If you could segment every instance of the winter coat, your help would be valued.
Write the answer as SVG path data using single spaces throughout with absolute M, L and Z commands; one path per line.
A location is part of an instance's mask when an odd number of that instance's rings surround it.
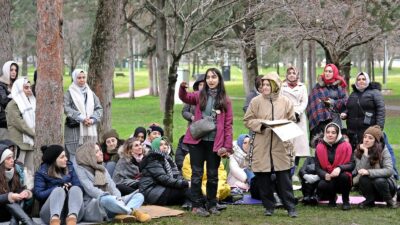
M 0 128 L 7 128 L 7 125 L 6 114 L 5 110 L 8 104 L 11 100 L 12 99 L 7 96 L 9 96 L 11 92 L 8 89 L 8 87 L 6 83 L 0 82 Z
M 311 174 L 315 175 L 316 174 L 315 163 L 315 157 L 307 157 L 304 162 L 298 173 L 300 178 L 303 179 L 304 175 L 307 174 Z
M 345 104 L 347 100 L 346 90 L 340 86 L 342 80 L 337 80 L 331 85 L 326 85 L 320 76 L 318 82 L 314 87 L 311 92 L 308 99 L 308 104 L 306 110 L 309 122 L 309 130 L 311 131 L 318 126 L 319 123 L 325 121 L 331 121 L 337 123 L 341 128 L 341 122 L 340 115 L 345 109 Z M 331 98 L 331 103 L 330 107 L 325 106 L 322 100 L 327 100 Z
M 76 150 L 79 145 L 80 131 L 79 125 L 78 127 L 70 128 L 68 126 L 64 126 L 64 141 L 66 146 L 69 153 L 75 155 Z M 64 112 L 66 116 L 71 118 L 75 120 L 76 121 L 80 121 L 79 116 L 81 114 L 78 109 L 75 105 L 69 91 L 65 91 L 67 92 L 64 95 Z M 96 120 L 97 124 L 101 120 L 103 113 L 103 109 L 97 96 L 93 93 L 94 103 L 94 111 L 92 117 L 92 118 Z
M 139 182 L 141 174 L 140 175 L 139 167 L 139 163 L 137 163 L 135 159 L 124 157 L 119 159 L 116 165 L 112 178 L 117 185 L 122 184 L 126 185 L 132 188 L 137 189 L 139 188 Z
M 295 113 L 299 114 L 300 120 L 297 124 L 302 131 L 303 131 L 303 135 L 297 137 L 292 140 L 294 146 L 294 150 L 297 156 L 301 156 L 302 157 L 306 156 L 310 156 L 309 142 L 307 134 L 308 126 L 307 118 L 305 112 L 308 102 L 308 95 L 306 86 L 299 81 L 296 87 L 292 88 L 285 82 L 282 85 L 281 91 L 282 95 L 286 96 L 292 101 L 294 108 Z
M 83 219 L 83 221 L 92 222 L 98 222 L 107 220 L 111 219 L 107 217 L 106 211 L 100 204 L 100 197 L 107 195 L 111 195 L 115 196 L 120 199 L 121 193 L 117 188 L 115 183 L 112 179 L 107 170 L 105 170 L 107 183 L 107 192 L 95 186 L 94 185 L 95 179 L 93 174 L 88 170 L 82 166 L 76 164 L 76 173 L 80 181 L 84 191 L 83 197 L 85 212 Z
M 227 111 L 225 112 L 221 110 L 221 113 L 216 115 L 216 135 L 214 141 L 213 151 L 217 152 L 220 148 L 225 147 L 228 151 L 232 151 L 232 143 L 233 139 L 232 134 L 233 136 L 232 130 L 233 118 L 232 107 L 230 99 L 227 96 L 226 104 L 227 102 Z M 200 104 L 199 100 L 200 92 L 188 93 L 184 87 L 180 87 L 179 92 L 179 98 L 184 102 L 191 105 L 196 105 L 195 110 L 195 117 L 194 121 L 199 121 L 202 117 L 202 113 L 200 108 Z M 200 139 L 197 140 L 192 137 L 188 127 L 185 136 L 183 143 L 190 144 L 197 144 L 202 140 Z
M 249 189 L 249 184 L 247 184 L 247 175 L 244 171 L 244 169 L 248 167 L 248 160 L 246 159 L 247 155 L 237 144 L 234 144 L 234 154 L 229 157 L 229 172 L 227 182 L 231 187 L 238 187 L 242 189 L 247 190 Z
M 225 169 L 224 165 L 221 160 L 220 166 L 218 168 L 218 175 L 217 198 L 219 200 L 223 200 L 229 196 L 230 194 L 230 187 L 227 183 L 227 173 Z M 190 160 L 190 154 L 188 154 L 187 156 L 186 154 L 184 161 L 183 160 L 182 174 L 185 180 L 191 180 L 192 172 Z M 206 192 L 207 176 L 206 172 L 203 173 L 202 181 L 202 185 L 201 187 L 203 195 L 206 196 Z M 206 166 L 206 162 L 204 165 L 204 171 L 207 171 Z
M 8 127 L 10 140 L 11 140 L 16 144 L 23 150 L 28 151 L 33 151 L 33 147 L 26 143 L 23 143 L 23 134 L 29 135 L 30 137 L 34 139 L 35 137 L 35 130 L 29 127 L 23 118 L 21 113 L 16 102 L 13 100 L 7 105 L 6 112 L 7 123 Z
M 34 193 L 36 198 L 43 204 L 47 199 L 50 195 L 53 190 L 57 187 L 62 187 L 66 183 L 70 183 L 74 186 L 78 186 L 78 187 L 82 188 L 80 181 L 77 176 L 74 169 L 72 162 L 68 161 L 67 164 L 68 169 L 68 173 L 60 178 L 50 177 L 48 174 L 49 165 L 43 162 L 38 170 L 35 174 L 34 181 Z
M 385 121 L 385 106 L 383 97 L 381 93 L 381 85 L 375 82 L 371 82 L 367 88 L 361 93 L 353 84 L 353 91 L 349 97 L 346 105 L 347 111 L 347 127 L 351 143 L 354 147 L 361 142 L 365 131 L 369 127 L 375 125 L 379 125 L 383 130 Z M 373 114 L 371 119 L 371 123 L 367 124 L 364 124 L 364 120 L 366 112 Z
M 179 142 L 176 150 L 175 157 L 175 162 L 178 168 L 178 170 L 182 170 L 183 164 L 184 159 L 185 157 L 189 152 L 189 146 L 187 144 L 183 143 L 184 135 L 179 139 Z
M 389 151 L 385 147 L 382 152 L 382 157 L 378 164 L 371 166 L 369 160 L 369 156 L 362 154 L 361 158 L 354 157 L 355 161 L 355 170 L 357 171 L 361 169 L 365 169 L 368 170 L 369 174 L 368 176 L 372 179 L 377 178 L 388 178 L 393 184 L 397 184 L 394 178 L 394 173 L 392 161 Z M 361 176 L 357 175 L 353 180 L 356 181 L 353 183 L 358 183 L 359 177 Z
M 295 117 L 293 104 L 286 96 L 282 96 L 279 92 L 265 96 L 261 94 L 252 100 L 246 113 L 243 120 L 246 127 L 255 133 L 253 144 L 254 148 L 250 153 L 250 165 L 253 172 L 271 172 L 273 168 L 276 171 L 280 171 L 289 170 L 294 164 L 293 160 L 294 156 L 293 146 L 290 141 L 283 142 L 272 130 L 271 128 L 266 128 L 262 129 L 262 120 L 278 120 L 285 119 L 295 121 Z M 276 82 L 274 83 L 280 88 L 279 76 L 270 76 L 266 79 Z
M 164 156 L 158 153 L 150 152 L 143 160 L 140 164 L 140 171 L 142 172 L 142 176 L 140 180 L 139 190 L 145 197 L 145 202 L 149 204 L 153 204 L 157 202 L 160 197 L 167 188 L 178 189 L 184 189 L 189 187 L 188 181 L 184 180 L 177 168 L 176 164 L 169 157 L 168 162 L 171 167 L 173 173 L 173 177 L 168 175 L 165 163 Z

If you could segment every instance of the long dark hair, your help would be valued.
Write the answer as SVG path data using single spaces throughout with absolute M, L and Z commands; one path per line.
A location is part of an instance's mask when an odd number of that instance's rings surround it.
M 60 178 L 60 180 L 63 176 L 68 174 L 68 166 L 65 168 L 61 168 L 57 166 L 56 161 L 55 161 L 51 164 L 49 164 L 48 171 L 48 175 L 51 177 L 56 178 Z
M 368 149 L 369 161 L 370 165 L 373 166 L 378 163 L 379 163 L 382 158 L 383 145 L 382 142 L 375 139 L 375 142 L 373 146 Z M 364 152 L 364 150 L 360 148 L 360 145 L 362 144 L 358 144 L 356 149 L 355 156 L 360 160 Z
M 217 91 L 216 100 L 214 106 L 214 108 L 225 112 L 227 111 L 227 104 L 226 93 L 223 78 L 221 73 L 218 69 L 214 68 L 210 68 L 206 71 L 204 81 L 206 85 L 205 86 L 200 92 L 200 108 L 202 111 L 205 110 L 207 104 L 208 92 L 209 88 L 206 82 L 207 76 L 208 73 L 211 72 L 217 75 L 219 79 L 219 82 L 217 87 Z
M 5 163 L 1 163 L 3 164 L 0 164 L 0 194 L 4 194 L 10 192 L 14 192 L 20 189 L 21 187 L 20 178 L 15 166 L 14 164 L 14 174 L 12 180 L 9 182 L 11 183 L 10 187 L 6 179 L 5 172 L 6 172 Z

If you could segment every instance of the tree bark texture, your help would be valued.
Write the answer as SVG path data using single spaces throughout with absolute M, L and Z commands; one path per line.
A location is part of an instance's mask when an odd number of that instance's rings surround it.
M 177 79 L 177 72 L 181 55 L 177 56 L 179 57 L 173 57 L 172 60 L 171 65 L 169 68 L 168 81 L 168 85 L 166 97 L 164 116 L 163 122 L 165 134 L 172 143 L 173 139 L 173 123 L 174 105 L 175 87 Z
M 308 84 L 308 92 L 310 93 L 316 82 L 315 60 L 316 56 L 315 55 L 315 42 L 313 41 L 308 41 L 308 49 L 307 66 Z
M 156 45 L 157 70 L 160 95 L 160 108 L 162 112 L 165 112 L 165 108 L 168 89 L 168 64 L 167 41 L 167 24 L 166 19 L 163 13 L 159 13 L 156 17 L 156 31 L 157 29 Z M 157 8 L 161 11 L 165 8 L 165 0 L 157 0 L 155 4 Z
M 133 30 L 128 27 L 127 33 L 128 35 L 128 45 L 130 58 L 129 59 L 129 98 L 134 99 L 135 97 L 135 90 L 134 83 L 135 85 L 134 78 L 135 69 L 134 56 L 134 52 L 133 41 L 134 43 L 133 34 Z
M 91 46 L 91 55 L 89 60 L 88 83 L 97 96 L 98 96 L 103 108 L 103 117 L 99 124 L 98 132 L 100 138 L 107 130 L 111 129 L 111 108 L 113 93 L 113 86 L 112 88 L 114 74 L 118 35 L 119 35 L 123 19 L 122 14 L 123 2 L 119 0 L 99 0 Z
M 0 68 L 1 66 L 1 69 L 5 62 L 6 62 L 13 59 L 13 52 L 12 45 L 13 47 L 11 28 L 11 17 L 12 1 L 10 0 L 0 0 L 0 26 L 1 30 L 0 35 Z M 2 71 L 0 71 L 0 74 L 2 74 Z
M 300 81 L 304 83 L 305 82 L 304 69 L 304 47 L 303 42 L 301 42 L 298 48 L 298 64 L 297 68 L 299 73 Z
M 44 0 L 37 0 L 37 7 L 38 29 L 36 45 L 37 62 L 39 78 L 37 79 L 36 94 L 37 103 L 36 112 L 36 125 L 35 129 L 36 135 L 35 141 L 36 149 L 43 145 L 56 144 L 63 145 L 62 123 L 63 107 L 63 63 L 63 42 L 62 29 L 63 17 L 62 12 L 63 4 L 63 0 L 54 0 L 50 1 Z M 37 154 L 35 154 L 35 165 L 38 167 L 41 161 L 41 151 L 35 150 Z

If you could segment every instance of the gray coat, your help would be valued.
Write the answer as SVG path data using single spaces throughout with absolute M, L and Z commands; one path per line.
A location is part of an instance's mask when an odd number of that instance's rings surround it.
M 394 173 L 392 161 L 391 156 L 387 148 L 385 147 L 382 152 L 382 158 L 378 165 L 374 166 L 371 166 L 369 162 L 369 156 L 362 155 L 361 160 L 354 156 L 356 165 L 355 170 L 357 171 L 360 169 L 364 169 L 368 170 L 370 179 L 371 178 L 387 178 L 391 180 L 395 185 Z M 359 181 L 355 177 L 356 181 L 355 182 Z
M 64 139 L 65 145 L 69 153 L 75 155 L 76 149 L 78 148 L 79 144 L 80 131 L 79 127 L 71 128 L 67 126 L 65 126 L 64 135 Z M 64 112 L 66 116 L 71 118 L 77 121 L 78 122 L 82 122 L 79 118 L 80 113 L 78 109 L 75 105 L 71 96 L 70 91 L 69 93 L 68 89 L 64 95 Z M 94 112 L 92 116 L 90 117 L 93 118 L 96 122 L 96 123 L 100 122 L 101 119 L 103 114 L 103 109 L 97 96 L 93 93 L 94 103 Z
M 126 158 L 120 158 L 117 163 L 112 178 L 117 185 L 122 184 L 129 186 L 133 188 L 138 189 L 139 187 L 139 180 L 140 176 L 139 165 L 132 163 L 132 159 Z
M 94 185 L 94 175 L 89 171 L 82 166 L 76 165 L 75 167 L 77 175 L 79 179 L 84 190 L 84 195 L 83 197 L 85 209 L 85 213 L 82 221 L 93 222 L 98 222 L 111 219 L 108 218 L 105 210 L 100 204 L 100 197 L 107 195 L 113 195 L 117 197 L 121 197 L 121 192 L 117 189 L 115 184 L 106 169 L 106 177 L 108 185 L 107 187 L 110 192 L 106 192 L 100 189 Z

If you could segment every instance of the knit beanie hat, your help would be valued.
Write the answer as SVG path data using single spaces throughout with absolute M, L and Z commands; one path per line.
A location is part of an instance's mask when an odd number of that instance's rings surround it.
M 115 137 L 113 138 L 119 139 L 119 136 L 115 129 L 112 129 L 108 131 L 105 133 L 104 132 L 103 138 L 104 143 L 108 138 Z
M 381 126 L 375 125 L 370 127 L 364 132 L 364 136 L 365 134 L 369 134 L 372 135 L 379 143 L 383 135 L 382 131 L 380 127 Z
M 159 126 L 155 124 L 154 124 L 150 126 L 148 130 L 149 133 L 153 132 L 151 131 L 156 131 L 160 132 L 161 136 L 164 136 L 164 130 Z
M 13 154 L 13 153 L 10 149 L 9 150 L 7 146 L 3 145 L 0 148 L 0 164 L 2 164 L 4 162 L 6 158 Z
M 43 152 L 42 160 L 44 163 L 51 164 L 55 162 L 58 157 L 64 150 L 64 149 L 62 146 L 58 145 L 45 145 L 41 147 L 41 151 Z

